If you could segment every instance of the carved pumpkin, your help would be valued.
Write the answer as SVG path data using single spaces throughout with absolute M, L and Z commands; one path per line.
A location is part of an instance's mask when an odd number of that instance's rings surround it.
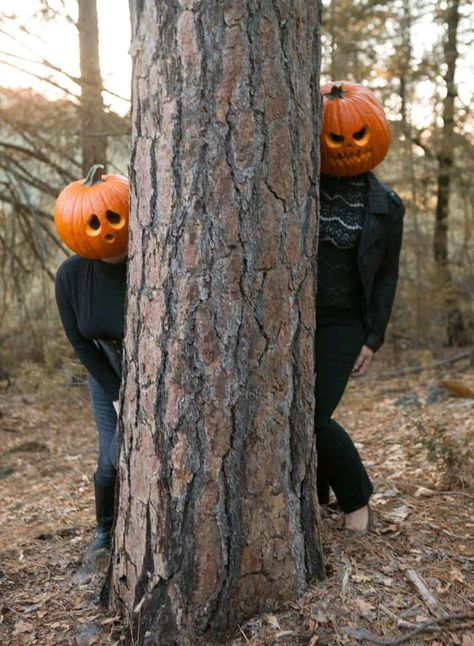
M 61 191 L 56 201 L 54 213 L 54 221 L 60 237 L 71 250 L 83 257 L 93 259 L 108 258 L 119 255 L 127 250 L 128 238 L 128 182 L 125 177 L 118 175 L 103 175 L 97 178 L 97 172 L 104 167 L 96 164 L 89 171 L 86 178 L 71 183 Z
M 353 176 L 369 171 L 379 164 L 385 158 L 390 142 L 390 133 L 383 107 L 369 89 L 357 84 L 344 81 L 325 84 L 321 89 L 323 100 L 323 125 L 321 135 L 321 173 L 340 176 Z

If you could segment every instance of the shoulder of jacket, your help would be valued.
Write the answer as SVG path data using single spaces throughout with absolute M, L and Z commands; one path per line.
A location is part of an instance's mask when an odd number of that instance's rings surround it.
M 388 187 L 388 196 L 391 201 L 396 205 L 404 210 L 404 205 L 403 201 L 397 193 L 392 189 Z
M 389 186 L 383 182 L 373 173 L 373 176 L 380 187 L 385 193 L 390 201 L 400 208 L 404 211 L 404 205 L 403 201 L 397 193 Z

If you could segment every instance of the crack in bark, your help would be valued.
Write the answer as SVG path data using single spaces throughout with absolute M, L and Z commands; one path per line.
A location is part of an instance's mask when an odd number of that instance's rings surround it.
M 290 159 L 293 177 L 293 198 L 296 205 L 298 203 L 299 187 L 299 176 L 296 161 L 300 153 L 299 139 L 298 116 L 296 108 L 297 102 L 295 91 L 292 79 L 292 72 L 287 61 L 291 58 L 288 49 L 288 34 L 287 21 L 282 19 L 280 10 L 278 6 L 277 0 L 272 0 L 273 8 L 278 21 L 280 43 L 283 54 L 282 61 L 282 65 L 289 93 L 289 130 L 291 145 L 291 159 Z M 295 5 L 294 0 L 290 0 L 289 15 L 295 15 Z

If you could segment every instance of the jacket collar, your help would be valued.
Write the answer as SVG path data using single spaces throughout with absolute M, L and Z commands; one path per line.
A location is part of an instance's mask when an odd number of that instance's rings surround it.
M 368 207 L 370 212 L 374 213 L 385 214 L 389 213 L 388 195 L 386 190 L 373 172 L 372 170 L 367 173 L 369 189 L 368 198 Z

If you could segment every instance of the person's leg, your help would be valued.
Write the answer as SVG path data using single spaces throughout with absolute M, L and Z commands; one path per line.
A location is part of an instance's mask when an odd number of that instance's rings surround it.
M 116 438 L 117 416 L 111 399 L 97 381 L 89 374 L 88 381 L 92 404 L 92 410 L 98 434 L 99 451 L 96 472 L 96 480 L 101 486 L 106 486 L 115 482 L 116 472 Z
M 116 433 L 117 417 L 111 399 L 96 380 L 90 374 L 88 380 L 92 403 L 93 414 L 98 433 L 99 445 L 99 452 L 97 466 L 94 476 L 94 485 L 96 520 L 97 524 L 93 541 L 86 552 L 86 561 L 92 562 L 100 551 L 109 548 L 110 544 L 114 512 L 116 465 L 115 455 L 116 447 Z
M 332 488 L 343 511 L 347 514 L 366 506 L 373 489 L 356 447 L 345 430 L 331 418 L 344 392 L 353 366 L 365 338 L 365 328 L 362 321 L 350 324 L 321 326 L 316 335 L 316 431 L 318 458 L 318 495 L 321 504 L 327 502 L 328 484 Z

